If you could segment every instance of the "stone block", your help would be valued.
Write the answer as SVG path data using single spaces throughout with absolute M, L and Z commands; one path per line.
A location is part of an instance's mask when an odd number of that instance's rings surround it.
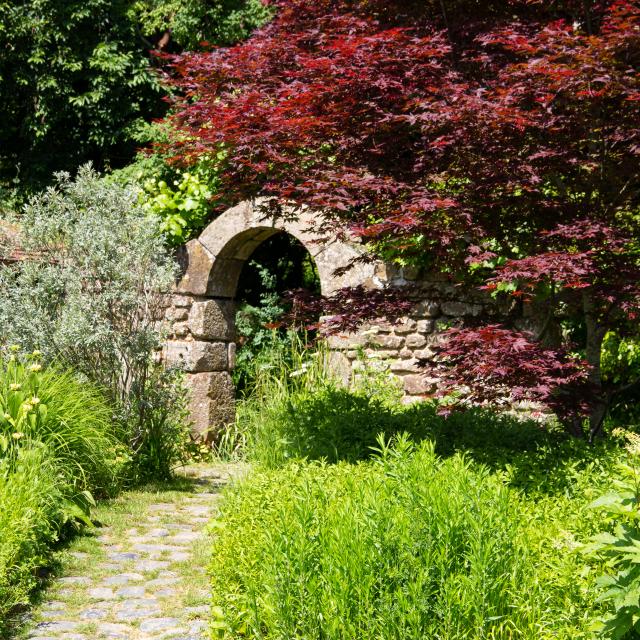
M 397 350 L 388 350 L 372 349 L 368 349 L 364 352 L 366 356 L 369 361 L 380 360 L 384 360 L 397 357 Z
M 390 369 L 393 373 L 399 374 L 406 373 L 415 373 L 419 371 L 418 361 L 414 358 L 409 358 L 405 359 L 399 359 L 395 361 L 391 364 Z
M 328 338 L 328 344 L 331 349 L 342 350 L 352 350 L 369 344 L 371 340 L 372 335 L 352 334 L 345 334 L 343 335 L 333 335 Z
M 403 318 L 400 322 L 393 326 L 393 330 L 396 334 L 401 335 L 408 334 L 415 331 L 418 323 L 414 320 L 410 318 Z
M 432 333 L 435 329 L 435 324 L 436 324 L 434 320 L 419 320 L 416 327 L 416 331 L 423 334 Z
M 435 390 L 434 384 L 425 376 L 420 374 L 411 374 L 403 376 L 403 384 L 405 392 L 409 395 L 423 395 L 431 393 Z
M 415 318 L 434 318 L 440 316 L 440 307 L 437 303 L 433 301 L 429 301 L 425 300 L 417 304 L 412 310 L 411 315 Z
M 218 340 L 231 341 L 234 337 L 234 306 L 231 301 L 223 300 L 208 300 L 203 302 L 197 302 L 192 305 L 188 321 L 189 330 L 195 337 L 207 340 Z
M 329 365 L 331 372 L 341 380 L 343 384 L 348 384 L 352 374 L 352 365 L 350 361 L 344 353 L 339 351 L 334 351 L 329 354 Z
M 381 335 L 373 336 L 371 342 L 376 345 L 384 348 L 385 349 L 396 350 L 402 347 L 404 343 L 404 338 L 399 336 L 393 335 L 385 335 Z
M 457 317 L 470 315 L 473 316 L 478 316 L 482 311 L 482 306 L 478 304 L 470 304 L 462 302 L 453 301 L 451 302 L 446 302 L 442 303 L 442 310 L 445 315 Z
M 166 309 L 165 316 L 167 320 L 174 321 L 183 321 L 187 319 L 189 314 L 188 309 L 183 307 L 177 307 L 173 306 Z
M 180 294 L 187 293 L 198 295 L 206 295 L 208 287 L 210 274 L 213 264 L 213 257 L 198 240 L 193 239 L 185 245 L 177 259 L 181 265 L 183 274 L 176 286 L 176 292 Z
M 186 307 L 190 307 L 193 301 L 191 297 L 183 295 L 172 295 L 170 303 L 175 307 L 179 307 L 183 308 Z
M 406 346 L 409 348 L 414 349 L 423 347 L 427 342 L 425 336 L 419 333 L 415 333 L 407 336 L 406 341 Z
M 433 360 L 436 354 L 431 348 L 427 347 L 426 348 L 417 350 L 413 352 L 414 357 L 421 360 Z
M 233 422 L 235 417 L 235 391 L 231 377 L 228 372 L 211 372 L 207 373 L 194 373 L 186 376 L 186 382 L 190 395 L 189 408 L 194 432 L 209 441 L 213 440 L 217 431 L 225 425 Z
M 224 371 L 229 370 L 228 353 L 228 344 L 221 342 L 183 341 L 168 341 L 165 345 L 165 361 L 170 364 L 181 366 L 185 371 L 194 373 L 201 372 Z
M 188 335 L 188 322 L 178 322 L 173 324 L 172 329 L 174 335 L 179 338 L 184 337 Z

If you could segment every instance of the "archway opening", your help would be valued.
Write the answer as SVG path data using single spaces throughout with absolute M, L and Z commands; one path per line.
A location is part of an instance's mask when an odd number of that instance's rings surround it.
M 319 273 L 314 260 L 304 245 L 293 236 L 285 232 L 278 232 L 260 243 L 246 259 L 239 276 L 235 299 L 236 311 L 235 321 L 237 352 L 233 377 L 237 395 L 241 397 L 250 394 L 254 389 L 260 375 L 285 361 L 291 352 L 293 342 L 304 343 L 314 336 L 282 327 L 274 328 L 287 309 L 282 296 L 289 290 L 303 289 L 318 295 L 321 291 Z

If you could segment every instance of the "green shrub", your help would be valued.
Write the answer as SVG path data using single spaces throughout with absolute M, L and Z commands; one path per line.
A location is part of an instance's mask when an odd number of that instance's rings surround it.
M 201 231 L 210 220 L 212 215 L 210 200 L 219 188 L 219 166 L 226 156 L 222 151 L 215 157 L 205 157 L 187 169 L 175 166 L 169 159 L 158 151 L 151 155 L 141 152 L 131 164 L 123 168 L 112 172 L 105 177 L 107 181 L 126 186 L 140 187 L 138 201 L 143 209 L 160 220 L 160 228 L 171 246 L 180 246 Z M 148 128 L 153 141 L 160 144 L 167 142 L 172 133 L 161 125 L 155 123 Z
M 606 560 L 607 573 L 598 579 L 599 601 L 605 603 L 607 610 L 600 622 L 599 632 L 600 636 L 616 640 L 640 638 L 640 473 L 637 457 L 640 452 L 640 438 L 635 434 L 626 434 L 631 441 L 632 459 L 629 463 L 621 463 L 617 469 L 617 477 L 612 480 L 613 490 L 598 498 L 589 506 L 606 515 L 608 528 L 592 538 L 591 542 L 585 549 L 585 554 Z
M 41 186 L 50 183 L 53 171 L 72 170 L 92 158 L 103 168 L 122 166 L 134 156 L 136 149 L 148 142 L 146 122 L 167 112 L 162 100 L 169 92 L 160 75 L 153 70 L 160 62 L 152 53 L 164 35 L 171 38 L 166 50 L 176 53 L 183 49 L 198 49 L 202 40 L 217 45 L 230 45 L 247 36 L 271 17 L 274 8 L 258 0 L 128 0 L 112 2 L 101 0 L 0 0 L 0 92 L 3 98 L 0 104 L 0 191 L 4 205 L 13 191 L 18 201 Z
M 19 219 L 20 232 L 16 241 L 30 253 L 30 259 L 0 267 L 0 342 L 19 345 L 25 351 L 41 350 L 46 362 L 54 361 L 81 374 L 107 394 L 122 436 L 131 446 L 135 457 L 139 451 L 144 454 L 133 462 L 165 469 L 167 461 L 152 460 L 148 455 L 155 447 L 164 453 L 174 450 L 175 426 L 183 419 L 184 393 L 177 376 L 160 384 L 155 359 L 163 337 L 160 321 L 164 312 L 164 294 L 173 287 L 177 266 L 166 249 L 159 219 L 149 215 L 138 203 L 139 190 L 105 181 L 88 167 L 83 167 L 74 181 L 64 175 L 58 176 L 58 185 L 33 198 Z M 163 442 L 143 443 L 151 435 L 164 438 Z M 156 427 L 166 425 L 166 435 Z
M 380 443 L 378 456 L 369 462 L 356 464 L 292 463 L 280 469 L 257 471 L 227 494 L 216 525 L 211 570 L 214 607 L 214 637 L 362 639 L 484 638 L 497 639 L 584 638 L 590 620 L 592 584 L 581 570 L 581 558 L 572 550 L 573 538 L 565 530 L 560 508 L 543 506 L 537 519 L 532 517 L 537 506 L 506 486 L 502 477 L 458 454 L 444 460 L 437 458 L 432 443 L 425 442 L 414 450 L 403 435 L 393 447 Z
M 136 414 L 140 416 L 140 422 L 130 443 L 135 462 L 133 471 L 134 479 L 138 483 L 153 480 L 169 480 L 177 467 L 186 464 L 189 459 L 197 459 L 201 453 L 199 446 L 192 438 L 190 427 L 191 423 L 187 405 L 187 393 L 184 383 L 182 371 L 175 369 L 165 369 L 161 364 L 151 368 L 149 373 L 150 377 L 146 382 L 147 388 L 140 398 L 144 405 Z
M 87 490 L 105 493 L 113 491 L 118 482 L 118 475 L 127 459 L 125 447 L 118 442 L 112 422 L 112 413 L 104 397 L 92 385 L 82 381 L 73 373 L 51 366 L 43 369 L 36 354 L 24 359 L 13 355 L 0 358 L 0 458 L 13 459 L 18 449 L 38 443 L 44 445 L 49 457 L 65 475 L 67 484 L 76 492 Z
M 247 458 L 273 468 L 291 460 L 357 461 L 370 457 L 380 433 L 389 438 L 406 431 L 416 442 L 426 439 L 433 441 L 438 455 L 449 456 L 457 452 L 468 452 L 475 461 L 506 474 L 512 486 L 542 495 L 568 492 L 571 481 L 587 468 L 598 468 L 605 476 L 615 463 L 616 442 L 600 442 L 594 446 L 569 438 L 562 432 L 545 430 L 537 422 L 518 417 L 477 409 L 444 417 L 439 415 L 435 402 L 423 402 L 406 405 L 401 402 L 400 391 L 381 364 L 362 363 L 358 375 L 347 384 L 331 369 L 332 355 L 321 345 L 317 354 L 305 351 L 302 344 L 293 342 L 280 355 L 273 353 L 269 366 L 261 369 L 252 395 L 238 404 L 236 438 L 244 440 Z

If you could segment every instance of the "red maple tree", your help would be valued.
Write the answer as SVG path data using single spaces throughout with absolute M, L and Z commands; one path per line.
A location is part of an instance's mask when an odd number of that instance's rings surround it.
M 173 145 L 176 155 L 186 163 L 204 153 L 226 149 L 222 188 L 213 204 L 217 208 L 258 195 L 318 209 L 318 231 L 359 234 L 375 255 L 439 272 L 492 291 L 543 301 L 547 314 L 538 336 L 528 336 L 507 327 L 473 328 L 453 332 L 441 357 L 450 364 L 448 379 L 464 386 L 476 401 L 494 401 L 499 394 L 542 401 L 572 424 L 588 414 L 592 436 L 600 430 L 605 413 L 619 390 L 603 381 L 600 369 L 601 342 L 608 331 L 637 336 L 640 305 L 640 7 L 637 1 L 508 0 L 478 3 L 474 0 L 440 0 L 431 2 L 351 0 L 279 0 L 277 18 L 246 42 L 231 48 L 182 55 L 171 60 L 173 81 L 179 92 L 172 123 L 181 134 Z M 549 343 L 549 328 L 571 320 L 575 345 Z M 582 352 L 584 362 L 568 357 L 568 348 Z M 494 366 L 509 359 L 509 367 Z

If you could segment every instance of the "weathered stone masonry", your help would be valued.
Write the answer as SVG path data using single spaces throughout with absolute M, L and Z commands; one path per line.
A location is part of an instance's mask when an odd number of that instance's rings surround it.
M 204 436 L 234 418 L 234 392 L 231 375 L 235 362 L 235 307 L 234 300 L 241 271 L 245 262 L 260 244 L 276 233 L 286 232 L 298 239 L 313 257 L 319 274 L 322 294 L 328 294 L 342 287 L 360 284 L 375 287 L 374 265 L 359 265 L 339 277 L 334 276 L 335 269 L 346 266 L 362 252 L 357 246 L 338 241 L 324 242 L 309 230 L 312 225 L 312 214 L 306 210 L 294 218 L 265 219 L 258 202 L 245 202 L 225 212 L 209 225 L 200 236 L 186 245 L 183 257 L 183 274 L 172 295 L 165 316 L 170 328 L 163 355 L 166 362 L 183 365 L 191 392 L 191 411 L 195 429 Z
M 330 342 L 337 368 L 347 375 L 358 370 L 363 354 L 387 361 L 391 371 L 401 379 L 408 399 L 428 396 L 434 392 L 437 379 L 418 369 L 418 360 L 430 360 L 434 355 L 433 347 L 446 327 L 460 325 L 474 318 L 512 313 L 514 309 L 500 308 L 485 296 L 464 292 L 443 281 L 418 280 L 380 263 L 360 263 L 338 276 L 336 270 L 351 264 L 363 251 L 358 245 L 341 241 L 324 242 L 312 232 L 312 214 L 308 210 L 294 216 L 266 220 L 257 202 L 244 202 L 222 214 L 206 228 L 200 237 L 187 243 L 182 257 L 183 273 L 172 295 L 165 316 L 171 330 L 162 355 L 166 362 L 179 364 L 185 369 L 191 393 L 191 411 L 195 430 L 206 437 L 222 425 L 233 421 L 235 400 L 231 374 L 235 364 L 235 297 L 240 273 L 245 262 L 262 242 L 278 232 L 288 232 L 304 245 L 315 261 L 319 273 L 322 294 L 327 295 L 343 287 L 362 285 L 371 288 L 410 282 L 416 287 L 416 303 L 411 313 L 398 324 L 379 323 L 366 326 L 356 335 L 333 337 Z

